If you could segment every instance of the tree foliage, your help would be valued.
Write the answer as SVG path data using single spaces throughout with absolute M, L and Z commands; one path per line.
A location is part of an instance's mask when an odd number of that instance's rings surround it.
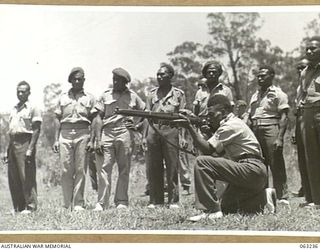
M 6 154 L 6 151 L 8 147 L 9 141 L 8 128 L 9 130 L 9 114 L 0 114 L 0 154 Z
M 167 54 L 169 58 L 170 63 L 174 66 L 175 70 L 175 75 L 173 80 L 174 86 L 178 87 L 184 91 L 186 96 L 187 102 L 187 108 L 191 108 L 192 104 L 197 88 L 196 83 L 201 75 L 201 71 L 204 58 L 206 54 L 206 49 L 201 44 L 193 42 L 187 41 L 179 45 L 172 51 Z
M 250 63 L 251 53 L 255 46 L 256 38 L 256 32 L 261 28 L 261 21 L 259 13 L 242 13 L 212 13 L 208 14 L 208 31 L 211 36 L 212 40 L 208 48 L 211 53 L 208 53 L 210 58 L 214 55 L 221 57 L 226 57 L 232 74 L 232 86 L 234 89 L 236 99 L 241 99 L 242 95 L 240 86 L 241 84 L 241 80 L 245 80 L 248 76 L 247 67 Z
M 59 97 L 62 91 L 60 83 L 52 83 L 50 84 L 45 86 L 43 92 L 44 95 L 43 98 L 45 109 L 43 115 L 42 132 L 46 139 L 46 145 L 51 147 L 51 145 L 53 145 L 55 139 L 54 134 L 56 128 L 55 127 L 54 119 L 55 117 L 54 110 L 57 104 L 58 100 Z
M 53 112 L 57 104 L 58 99 L 62 91 L 60 83 L 52 83 L 50 84 L 45 86 L 43 92 L 44 95 L 43 98 L 45 109 L 45 111 Z

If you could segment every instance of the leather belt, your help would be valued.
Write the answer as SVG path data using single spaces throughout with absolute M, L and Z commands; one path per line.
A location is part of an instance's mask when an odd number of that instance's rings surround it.
M 263 162 L 264 160 L 264 158 L 263 157 L 259 155 L 246 153 L 247 154 L 243 154 L 237 157 L 236 157 L 235 161 L 240 162 L 238 161 L 249 159 L 257 159 Z
M 90 126 L 87 122 L 83 122 L 79 123 L 62 123 L 61 126 L 61 130 L 65 130 L 80 129 L 89 129 L 89 125 Z
M 298 107 L 301 109 L 312 109 L 312 108 L 316 109 L 320 108 L 320 101 L 317 101 L 313 103 L 306 103 Z
M 252 119 L 252 125 L 255 126 L 263 126 L 274 125 L 278 125 L 279 123 L 279 119 L 277 118 L 255 118 L 257 119 Z
M 31 138 L 32 134 L 30 133 L 19 133 L 15 134 L 10 134 L 10 140 L 15 141 L 20 141 L 24 139 L 28 139 Z
M 159 120 L 155 119 L 152 121 L 154 125 L 155 124 L 160 126 L 164 125 L 169 126 L 173 123 L 169 123 L 171 122 L 167 120 Z

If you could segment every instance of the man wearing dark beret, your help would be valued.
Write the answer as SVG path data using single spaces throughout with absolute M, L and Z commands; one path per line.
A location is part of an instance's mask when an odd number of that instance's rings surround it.
M 128 190 L 130 167 L 131 161 L 133 130 L 137 129 L 138 124 L 131 118 L 118 114 L 114 114 L 115 108 L 126 109 L 130 109 L 145 110 L 145 104 L 137 94 L 128 88 L 128 84 L 131 80 L 129 73 L 125 70 L 121 68 L 117 68 L 112 71 L 113 75 L 113 87 L 104 91 L 95 106 L 96 115 L 94 121 L 96 125 L 96 138 L 97 142 L 96 149 L 97 152 L 96 157 L 98 180 L 98 200 L 94 210 L 99 211 L 106 210 L 109 206 L 109 202 L 111 186 L 111 178 L 113 165 L 116 162 L 118 166 L 118 177 L 114 199 L 115 206 L 119 209 L 127 208 L 129 204 Z
M 87 152 L 93 149 L 92 137 L 90 135 L 90 128 L 92 120 L 92 110 L 95 104 L 95 100 L 92 95 L 84 91 L 83 86 L 85 81 L 84 71 L 81 67 L 74 67 L 69 74 L 68 81 L 72 84 L 72 88 L 67 92 L 62 94 L 59 99 L 58 105 L 55 111 L 56 117 L 56 125 L 55 142 L 53 146 L 53 151 L 60 154 L 60 159 L 62 167 L 62 188 L 65 208 L 70 208 L 75 211 L 80 211 L 84 210 L 84 193 L 85 179 L 87 164 Z
M 156 121 L 152 124 L 149 124 L 146 135 L 147 149 L 147 154 L 149 166 L 150 196 L 150 201 L 149 208 L 155 208 L 155 206 L 164 204 L 164 166 L 163 161 L 165 161 L 168 187 L 168 200 L 169 208 L 178 208 L 179 197 L 178 174 L 179 162 L 178 149 L 171 145 L 179 145 L 178 133 L 178 129 Z M 147 98 L 146 106 L 147 110 L 158 112 L 177 113 L 185 107 L 185 96 L 183 91 L 175 87 L 173 87 L 171 81 L 174 74 L 174 71 L 171 65 L 165 64 L 161 64 L 160 68 L 157 73 L 157 79 L 159 86 L 151 90 Z

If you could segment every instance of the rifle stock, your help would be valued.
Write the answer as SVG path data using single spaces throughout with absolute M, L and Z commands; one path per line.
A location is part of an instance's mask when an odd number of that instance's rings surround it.
M 181 119 L 181 118 L 178 113 L 166 113 L 162 112 L 144 111 L 138 110 L 122 109 L 118 109 L 118 107 L 115 111 L 115 114 L 118 114 L 126 116 L 133 116 L 140 117 L 153 120 L 154 121 L 168 121 L 166 122 L 170 124 L 170 123 L 174 124 L 173 120 Z M 191 123 L 197 126 L 199 126 L 207 124 L 205 117 L 199 117 L 187 116 Z

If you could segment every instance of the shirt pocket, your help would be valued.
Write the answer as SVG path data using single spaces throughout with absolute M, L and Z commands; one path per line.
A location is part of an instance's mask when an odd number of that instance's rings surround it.
M 315 78 L 314 81 L 315 88 L 315 92 L 320 92 L 320 76 L 319 76 Z
M 90 112 L 92 108 L 91 102 L 89 98 L 82 98 L 79 102 L 79 106 L 78 106 L 79 108 L 78 113 L 80 113 L 84 115 L 88 115 Z
M 267 94 L 266 101 L 264 104 L 264 109 L 268 111 L 277 112 L 278 108 L 279 101 L 277 97 L 274 93 L 269 93 L 271 94 Z
M 114 111 L 116 107 L 116 100 L 112 99 L 113 100 L 108 100 L 104 101 L 104 105 L 105 115 L 106 118 L 112 116 L 114 113 Z
M 137 109 L 137 105 L 135 101 L 133 99 L 131 100 L 130 101 L 128 105 L 128 108 L 131 109 Z
M 68 106 L 72 104 L 72 100 L 68 99 L 62 99 L 60 103 L 60 105 L 62 108 Z
M 167 112 L 178 112 L 179 110 L 180 103 L 178 99 L 169 99 L 163 106 L 164 111 Z
M 31 114 L 23 114 L 20 118 L 20 122 L 21 126 L 25 128 L 26 130 L 31 131 L 32 129 L 32 118 Z

